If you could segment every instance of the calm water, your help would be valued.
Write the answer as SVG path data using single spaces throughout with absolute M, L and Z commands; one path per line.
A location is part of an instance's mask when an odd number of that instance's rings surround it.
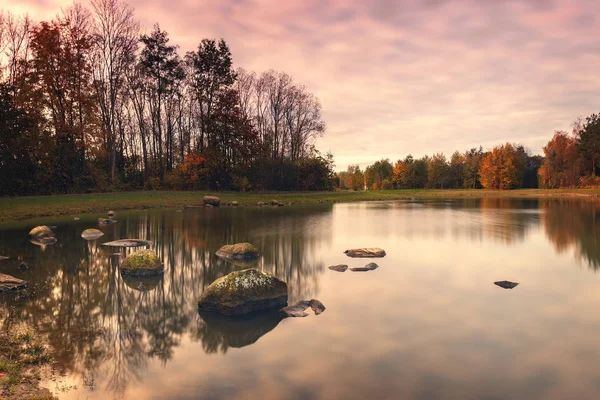
M 91 243 L 79 238 L 84 228 L 95 227 L 98 215 L 38 220 L 0 227 L 0 253 L 13 259 L 0 262 L 0 271 L 28 280 L 40 289 L 33 299 L 0 298 L 4 311 L 31 323 L 57 349 L 59 380 L 45 383 L 64 399 L 198 399 L 368 399 L 600 399 L 600 274 L 600 203 L 583 200 L 483 200 L 461 201 L 383 202 L 271 208 L 201 209 L 118 212 L 116 225 L 100 228 L 106 235 Z M 223 244 L 250 240 L 263 253 L 257 267 L 288 281 L 291 300 L 318 298 L 328 307 L 320 316 L 281 320 L 269 316 L 236 322 L 197 313 L 197 301 L 204 288 L 215 279 L 240 267 L 216 259 L 213 254 Z M 118 261 L 100 243 L 126 237 L 150 239 L 166 265 L 163 279 L 145 283 L 145 291 L 136 290 L 139 282 L 123 280 L 118 274 Z M 376 271 L 336 273 L 326 266 L 342 263 L 360 267 L 370 260 L 348 259 L 342 252 L 349 247 L 383 247 L 388 253 Z M 43 249 L 28 242 L 28 229 L 41 223 L 54 225 L 58 243 Z M 494 280 L 520 281 L 518 288 L 505 290 L 493 285 Z M 20 273 L 17 259 L 24 259 L 32 268 Z

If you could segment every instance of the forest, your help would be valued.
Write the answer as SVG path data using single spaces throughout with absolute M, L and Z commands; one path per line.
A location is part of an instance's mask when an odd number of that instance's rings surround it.
M 578 118 L 573 124 L 573 132 L 556 131 L 552 138 L 543 149 L 544 156 L 533 155 L 521 144 L 506 143 L 495 147 L 490 151 L 484 151 L 481 146 L 461 153 L 457 151 L 453 153 L 449 160 L 441 153 L 416 159 L 409 155 L 393 164 L 387 159 L 383 159 L 366 167 L 364 171 L 357 165 L 350 165 L 346 171 L 336 173 L 335 186 L 345 190 L 375 190 L 427 188 L 434 189 L 478 189 L 482 188 L 500 190 L 527 188 L 591 188 L 600 186 L 600 177 L 598 177 L 600 150 L 600 114 L 593 114 L 584 119 Z
M 317 152 L 313 140 L 326 132 L 319 99 L 286 73 L 271 70 L 259 73 L 234 68 L 232 55 L 225 39 L 201 39 L 196 50 L 182 55 L 157 23 L 149 33 L 144 33 L 130 6 L 119 0 L 91 0 L 89 7 L 76 3 L 64 9 L 51 21 L 34 22 L 27 16 L 16 16 L 6 12 L 0 13 L 0 195 L 22 195 L 158 189 L 265 190 L 329 190 L 333 186 L 333 155 Z

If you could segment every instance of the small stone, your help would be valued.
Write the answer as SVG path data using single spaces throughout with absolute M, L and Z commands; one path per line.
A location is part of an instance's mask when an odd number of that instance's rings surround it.
M 29 268 L 28 264 L 24 261 L 21 261 L 21 262 L 18 267 L 19 270 L 21 271 L 25 271 L 29 269 Z
M 270 204 L 274 206 L 276 206 L 280 203 L 276 200 L 271 200 Z
M 9 259 L 9 257 L 5 256 L 0 256 L 0 261 Z
M 278 203 L 278 207 L 283 207 L 286 206 L 282 203 Z
M 183 211 L 181 210 L 176 210 L 177 213 L 181 213 Z
M 80 218 L 78 217 L 74 217 L 75 222 L 76 221 L 80 220 Z
M 351 249 L 343 252 L 349 257 L 358 258 L 379 258 L 383 257 L 387 254 L 383 249 L 377 248 L 360 248 L 358 249 Z
M 231 204 L 231 206 L 236 207 L 240 206 L 238 205 L 240 204 L 236 201 L 232 201 Z
M 309 304 L 315 315 L 318 315 L 325 311 L 326 308 L 325 307 L 323 304 L 323 303 L 316 299 L 311 299 L 309 302 Z
M 122 239 L 119 240 L 103 243 L 102 246 L 115 247 L 146 247 L 151 246 L 153 242 L 151 241 L 140 239 Z
M 309 300 L 301 300 L 290 306 L 285 307 L 279 310 L 279 314 L 285 317 L 292 317 L 296 318 L 309 316 L 305 311 L 309 307 L 312 309 L 315 315 L 318 315 L 325 311 L 325 307 L 321 301 L 314 299 Z
M 98 224 L 101 225 L 110 225 L 118 222 L 118 221 L 113 219 L 99 218 L 98 220 Z
M 512 289 L 519 285 L 519 283 L 508 281 L 496 281 L 498 282 L 494 282 L 494 284 L 502 288 L 507 289 Z
M 211 204 L 205 204 L 205 208 L 213 208 L 215 207 Z
M 265 203 L 261 201 L 259 201 L 258 203 L 257 201 L 257 206 L 263 206 L 267 203 Z
M 379 266 L 375 263 L 370 263 L 362 267 L 349 268 L 351 269 L 349 270 L 356 272 L 360 272 L 371 271 L 377 269 Z
M 218 207 L 220 203 L 220 198 L 215 196 L 204 196 L 203 199 L 203 204 L 206 205 L 210 204 L 210 205 L 214 207 Z
M 112 211 L 108 211 L 107 215 L 110 217 L 111 217 L 115 216 L 115 212 L 111 210 Z
M 348 269 L 348 265 L 342 264 L 338 265 L 330 266 L 328 268 L 333 271 L 340 272 L 344 272 Z
M 97 229 L 87 229 L 82 232 L 81 237 L 87 240 L 93 240 L 99 238 L 105 234 L 101 231 Z

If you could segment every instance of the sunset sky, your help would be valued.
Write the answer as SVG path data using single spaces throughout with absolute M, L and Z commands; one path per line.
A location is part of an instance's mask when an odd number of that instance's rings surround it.
M 413 0 L 391 1 L 325 0 L 280 1 L 262 0 L 129 0 L 146 32 L 157 22 L 169 33 L 173 43 L 180 45 L 181 54 L 196 47 L 202 38 L 224 38 L 231 48 L 236 66 L 260 72 L 271 68 L 287 72 L 321 99 L 328 131 L 317 143 L 318 149 L 333 151 L 338 171 L 356 163 L 365 166 L 381 158 L 389 158 L 393 161 L 412 153 L 415 157 L 442 151 L 448 156 L 454 151 L 482 145 L 486 149 L 505 141 L 524 143 L 533 153 L 539 153 L 556 129 L 570 130 L 574 118 L 600 111 L 600 26 L 596 1 L 540 0 L 519 1 L 497 0 Z M 0 8 L 19 14 L 26 12 L 35 20 L 50 19 L 71 1 L 49 0 L 0 0 Z

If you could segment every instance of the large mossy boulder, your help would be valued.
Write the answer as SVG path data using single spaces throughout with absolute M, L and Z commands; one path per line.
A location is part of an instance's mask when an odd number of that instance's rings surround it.
M 27 286 L 27 282 L 9 275 L 0 273 L 0 294 L 7 293 L 7 292 L 16 291 L 24 288 Z
M 218 207 L 220 203 L 220 198 L 215 196 L 204 196 L 203 199 L 203 203 L 206 207 L 206 205 L 210 205 L 214 207 Z
M 349 257 L 358 258 L 379 258 L 383 257 L 387 254 L 383 249 L 377 248 L 360 248 L 356 249 L 350 249 L 343 252 Z
M 259 253 L 257 248 L 249 243 L 245 242 L 231 245 L 226 245 L 221 247 L 216 253 L 217 256 L 223 258 L 236 261 L 250 261 L 255 260 L 259 257 Z
M 288 294 L 287 284 L 274 276 L 255 269 L 248 269 L 240 271 L 233 272 L 216 280 L 202 293 L 198 305 L 199 310 L 216 312 L 227 315 L 242 315 L 272 309 L 278 309 L 287 305 Z
M 120 271 L 123 276 L 155 276 L 164 273 L 164 266 L 156 253 L 149 249 L 145 249 L 133 253 L 127 256 L 120 266 Z

